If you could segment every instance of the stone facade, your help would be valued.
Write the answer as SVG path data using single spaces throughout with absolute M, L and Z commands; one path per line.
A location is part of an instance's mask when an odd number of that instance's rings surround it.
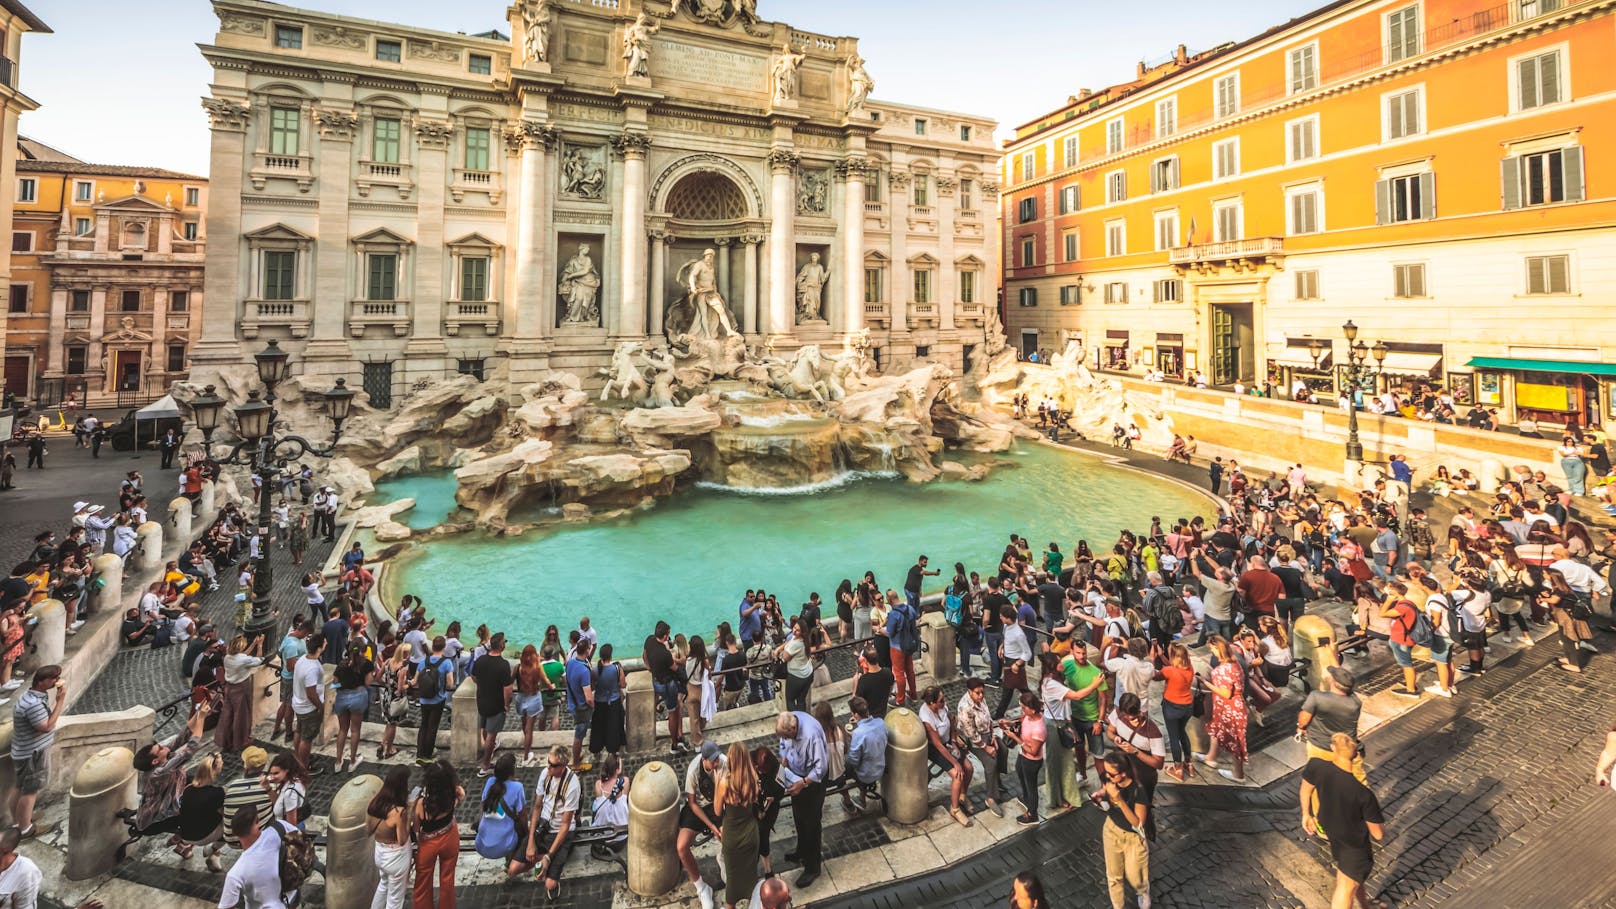
M 11 149 L 18 139 L 18 120 L 22 113 L 38 109 L 39 104 L 19 90 L 19 61 L 23 34 L 30 32 L 50 34 L 52 30 L 19 0 L 0 0 L 0 150 Z M 10 224 L 13 219 L 13 209 L 23 190 L 17 179 L 14 156 L 0 153 L 0 222 Z M 0 377 L 0 393 L 7 398 L 23 393 L 18 387 L 27 383 L 28 364 L 22 360 L 14 361 L 8 357 Z M 11 284 L 9 261 L 0 256 L 0 286 Z M 0 308 L 0 338 L 4 338 L 10 307 Z
M 759 348 L 833 344 L 864 327 L 887 367 L 925 356 L 961 368 L 965 349 L 982 339 L 982 307 L 997 274 L 992 121 L 871 101 L 856 39 L 808 34 L 755 18 L 751 4 L 714 0 L 670 6 L 657 0 L 531 0 L 505 10 L 511 35 L 439 33 L 239 0 L 217 0 L 220 33 L 203 51 L 215 71 L 212 95 L 202 100 L 213 127 L 207 289 L 197 365 L 239 363 L 271 336 L 296 353 L 309 375 L 347 375 L 383 406 L 424 379 L 504 368 L 517 383 L 555 367 L 590 375 L 622 340 L 660 341 L 689 321 L 683 267 L 714 249 L 716 284 L 737 330 Z

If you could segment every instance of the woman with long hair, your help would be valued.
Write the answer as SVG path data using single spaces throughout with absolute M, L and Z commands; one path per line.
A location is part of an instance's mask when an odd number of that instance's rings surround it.
M 409 894 L 409 874 L 411 866 L 410 825 L 408 810 L 410 772 L 407 766 L 394 766 L 387 774 L 380 788 L 366 807 L 366 829 L 374 838 L 374 859 L 379 878 L 370 909 L 403 909 Z
M 523 755 L 521 763 L 522 767 L 532 767 L 537 762 L 533 754 L 532 742 L 536 723 L 544 711 L 543 694 L 542 690 L 545 674 L 540 661 L 537 648 L 532 644 L 526 644 L 521 652 L 515 680 L 514 705 L 522 726 L 523 738 Z
M 479 806 L 480 819 L 477 824 L 474 847 L 480 855 L 509 860 L 524 843 L 525 827 L 519 822 L 526 807 L 525 791 L 522 783 L 514 778 L 516 773 L 516 759 L 513 753 L 505 752 L 494 761 L 493 775 L 485 781 Z
M 1558 664 L 1567 671 L 1575 673 L 1583 672 L 1582 650 L 1592 648 L 1587 643 L 1592 637 L 1592 632 L 1584 606 L 1578 602 L 1578 594 L 1571 588 L 1562 572 L 1553 568 L 1545 568 L 1543 572 L 1544 586 L 1537 596 L 1540 602 L 1552 617 L 1562 633 L 1563 656 L 1558 659 Z
M 624 675 L 621 665 L 614 659 L 613 644 L 607 643 L 600 646 L 594 682 L 595 701 L 593 721 L 590 728 L 589 750 L 594 756 L 606 752 L 615 757 L 625 744 L 626 738 L 623 696 Z
M 333 700 L 333 712 L 340 723 L 335 755 L 340 763 L 340 772 L 345 773 L 356 764 L 362 726 L 370 705 L 370 684 L 375 674 L 375 664 L 366 655 L 367 642 L 362 638 L 350 640 L 347 651 L 333 673 L 336 690 Z M 349 755 L 346 759 L 342 757 L 345 744 L 349 747 Z
M 1230 780 L 1243 783 L 1245 776 L 1247 721 L 1243 671 L 1230 642 L 1216 634 L 1209 639 L 1210 651 L 1220 660 L 1209 678 L 1200 681 L 1214 693 L 1212 715 L 1205 728 L 1212 742 L 1208 752 L 1201 759 L 1204 764 Z M 1227 751 L 1233 762 L 1232 772 L 1221 767 L 1217 759 L 1221 751 Z
M 261 785 L 271 794 L 273 815 L 276 819 L 301 829 L 305 826 L 308 814 L 307 799 L 307 789 L 310 777 L 306 768 L 291 752 L 282 752 L 273 758 L 261 781 Z
M 1030 870 L 1019 873 L 1013 880 L 1009 905 L 1009 909 L 1051 909 L 1051 904 L 1045 894 L 1044 886 L 1037 875 Z
M 1536 586 L 1526 565 L 1508 541 L 1493 547 L 1494 557 L 1488 567 L 1489 581 L 1497 594 L 1493 599 L 1492 606 L 1497 615 L 1504 642 L 1516 640 L 1512 625 L 1519 625 L 1521 644 L 1526 647 L 1534 646 L 1527 620 L 1523 613 L 1528 601 L 1535 598 Z
M 835 593 L 836 612 L 839 623 L 839 640 L 844 643 L 852 639 L 853 623 L 853 585 L 851 579 L 843 579 L 838 586 Z
M 406 688 L 413 655 L 412 645 L 407 642 L 399 642 L 392 645 L 392 650 L 378 668 L 376 682 L 385 725 L 382 740 L 377 749 L 376 755 L 379 760 L 384 760 L 398 754 L 398 749 L 394 744 L 399 721 L 409 712 Z M 383 640 L 384 652 L 392 633 L 390 633 Z
M 684 665 L 687 681 L 687 704 L 691 705 L 689 712 L 689 735 L 687 741 L 694 747 L 698 747 L 704 738 L 704 729 L 716 711 L 716 694 L 712 689 L 711 671 L 712 667 L 704 639 L 699 635 L 690 637 Z
M 621 760 L 615 752 L 607 755 L 601 763 L 598 777 L 594 785 L 594 796 L 592 808 L 592 824 L 597 827 L 612 827 L 618 834 L 605 845 L 615 852 L 626 849 L 629 812 L 628 807 L 629 778 L 623 773 Z
M 421 787 L 421 793 L 410 810 L 416 834 L 416 856 L 417 864 L 414 888 L 413 909 L 455 909 L 455 870 L 460 849 L 460 843 L 455 812 L 465 795 L 453 765 L 446 759 L 441 759 L 425 767 Z M 437 880 L 436 899 L 433 884 L 435 867 Z
M 727 772 L 716 784 L 714 805 L 720 816 L 721 842 L 725 879 L 725 909 L 734 909 L 740 901 L 749 897 L 758 880 L 757 870 L 759 855 L 758 808 L 760 798 L 760 788 L 758 776 L 744 743 L 736 740 L 727 749 Z
M 1258 630 L 1261 636 L 1258 643 L 1264 674 L 1276 689 L 1283 689 L 1289 684 L 1290 672 L 1295 660 L 1286 626 L 1273 616 L 1263 615 L 1258 618 Z
M 1171 760 L 1165 771 L 1167 775 L 1182 783 L 1193 776 L 1192 749 L 1187 733 L 1188 720 L 1194 715 L 1195 673 L 1188 650 L 1182 643 L 1174 642 L 1168 646 L 1162 667 L 1156 674 L 1156 678 L 1165 682 L 1161 704 Z
M 259 635 L 250 646 L 247 637 L 239 635 L 231 640 L 223 663 L 224 681 L 218 724 L 215 729 L 215 741 L 223 752 L 238 753 L 252 742 L 253 703 L 252 692 L 255 670 L 265 662 L 261 657 L 264 637 Z

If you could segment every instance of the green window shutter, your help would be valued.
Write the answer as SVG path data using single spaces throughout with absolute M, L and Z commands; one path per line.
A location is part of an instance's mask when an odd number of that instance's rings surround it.
M 1586 199 L 1583 174 L 1583 149 L 1579 146 L 1572 146 L 1561 150 L 1561 162 L 1565 197 L 1566 202 L 1580 202 Z
M 1391 181 L 1383 179 L 1376 182 L 1375 187 L 1375 197 L 1376 225 L 1384 225 L 1390 223 L 1392 213 L 1391 186 Z
M 1502 206 L 1503 210 L 1513 210 L 1521 207 L 1521 161 L 1519 157 L 1511 156 L 1503 159 L 1501 163 L 1501 184 Z
M 1434 218 L 1436 210 L 1436 196 L 1434 188 L 1434 173 L 1423 173 L 1418 176 L 1420 195 L 1420 209 L 1418 217 L 1423 220 Z

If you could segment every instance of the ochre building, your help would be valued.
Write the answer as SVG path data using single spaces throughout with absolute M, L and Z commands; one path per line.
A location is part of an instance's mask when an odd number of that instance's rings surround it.
M 1347 351 L 1341 325 L 1350 318 L 1367 344 L 1385 343 L 1381 385 L 1427 382 L 1450 389 L 1457 402 L 1497 406 L 1502 417 L 1597 425 L 1616 419 L 1616 300 L 1609 289 L 1616 264 L 1616 173 L 1607 168 L 1616 134 L 1616 69 L 1611 65 L 1612 1 L 1351 0 L 1325 6 L 1248 40 L 1139 67 L 1133 81 L 1079 96 L 1018 130 L 1001 161 L 1005 320 L 1013 342 L 1029 353 L 1081 340 L 1091 364 L 1106 370 L 1164 372 L 1169 382 L 1202 372 L 1213 386 L 1272 386 L 1283 395 L 1304 384 L 1329 401 L 1339 392 Z
M 18 120 L 22 113 L 38 109 L 38 103 L 19 90 L 19 65 L 23 34 L 30 32 L 50 34 L 52 29 L 18 0 L 0 0 L 0 151 L 12 149 L 18 140 Z M 0 153 L 0 222 L 11 224 L 15 204 L 23 198 L 26 186 L 17 180 L 14 156 Z M 25 393 L 18 389 L 26 385 L 28 365 L 24 362 L 15 363 L 8 357 L 0 374 L 0 394 L 8 401 Z M 9 262 L 0 257 L 0 285 L 9 285 Z M 4 338 L 10 306 L 0 309 L 0 338 Z

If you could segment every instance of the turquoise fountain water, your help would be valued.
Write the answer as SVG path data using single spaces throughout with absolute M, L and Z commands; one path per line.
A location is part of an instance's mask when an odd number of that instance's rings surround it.
M 807 495 L 761 495 L 706 488 L 684 491 L 649 510 L 603 524 L 557 527 L 511 539 L 467 534 L 423 543 L 389 570 L 384 582 L 390 602 L 407 592 L 422 597 L 441 628 L 456 618 L 469 630 L 483 622 L 521 642 L 538 641 L 551 622 L 566 632 L 586 613 L 603 637 L 631 656 L 659 618 L 681 632 L 708 635 L 720 620 L 736 621 L 736 605 L 745 589 L 762 587 L 776 594 L 788 615 L 815 590 L 828 602 L 840 580 L 872 569 L 883 587 L 900 588 L 907 569 L 922 552 L 945 575 L 929 580 L 928 590 L 941 587 L 956 560 L 985 575 L 995 570 L 1009 533 L 1020 532 L 1040 551 L 1054 540 L 1069 558 L 1077 539 L 1086 538 L 1096 551 L 1109 548 L 1122 528 L 1145 531 L 1153 514 L 1166 520 L 1214 512 L 1211 500 L 1178 484 L 1109 466 L 1095 457 L 1039 446 L 1022 446 L 1007 456 L 1016 466 L 996 469 L 986 481 L 916 485 L 889 478 L 861 478 Z M 378 498 L 414 496 L 419 504 L 408 517 L 411 527 L 433 527 L 449 512 L 454 480 L 446 473 L 378 484 Z

